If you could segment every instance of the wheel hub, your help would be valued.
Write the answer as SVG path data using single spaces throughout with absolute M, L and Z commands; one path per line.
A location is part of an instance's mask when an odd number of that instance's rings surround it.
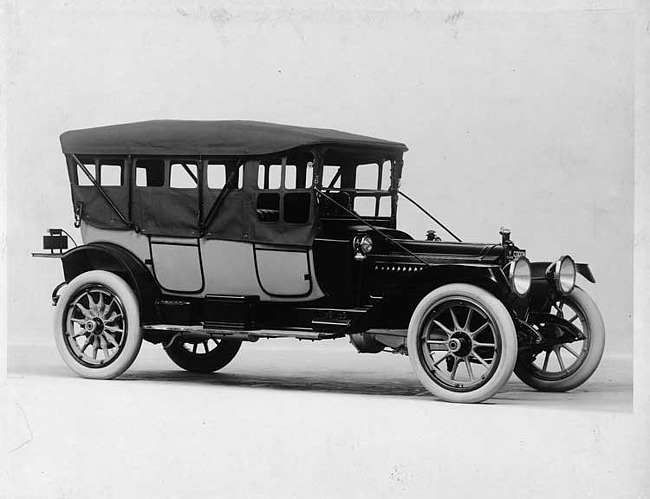
M 472 348 L 472 340 L 468 334 L 464 332 L 457 332 L 452 335 L 449 341 L 448 346 L 450 351 L 455 355 L 459 357 L 465 357 L 471 352 Z
M 104 329 L 104 325 L 101 319 L 95 317 L 95 318 L 87 320 L 84 324 L 85 331 L 96 336 L 101 335 Z
M 449 349 L 452 353 L 456 353 L 461 349 L 462 345 L 459 339 L 454 338 L 449 341 Z

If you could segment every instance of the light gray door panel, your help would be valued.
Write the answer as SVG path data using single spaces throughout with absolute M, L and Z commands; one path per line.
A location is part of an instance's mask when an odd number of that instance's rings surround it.
M 312 290 L 312 282 L 308 250 L 290 250 L 264 245 L 255 245 L 255 260 L 258 278 L 263 291 L 273 296 L 307 296 Z
M 159 283 L 166 291 L 186 293 L 197 293 L 203 291 L 204 283 L 201 261 L 201 255 L 198 240 L 181 238 L 157 238 L 151 237 L 151 253 L 155 277 Z

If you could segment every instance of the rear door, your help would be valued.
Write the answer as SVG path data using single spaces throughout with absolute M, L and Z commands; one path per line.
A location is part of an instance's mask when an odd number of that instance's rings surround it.
M 149 236 L 152 268 L 156 278 L 163 289 L 172 293 L 196 293 L 201 291 L 204 287 L 199 240 L 198 218 L 199 214 L 198 184 L 198 161 L 191 159 L 136 158 L 134 162 L 133 207 L 133 220 L 143 233 Z

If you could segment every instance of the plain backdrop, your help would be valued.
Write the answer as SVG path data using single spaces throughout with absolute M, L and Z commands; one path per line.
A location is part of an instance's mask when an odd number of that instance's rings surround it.
M 73 377 L 10 375 L 9 384 L 0 383 L 0 406 L 26 406 L 36 440 L 10 456 L 14 475 L 31 477 L 13 490 L 52 484 L 41 497 L 64 496 L 64 478 L 93 484 L 79 495 L 110 493 L 100 485 L 110 480 L 135 494 L 173 495 L 172 491 L 212 486 L 224 496 L 272 497 L 293 488 L 293 497 L 362 496 L 397 478 L 385 468 L 402 471 L 432 492 L 487 496 L 506 489 L 522 496 L 647 497 L 650 420 L 647 416 L 650 351 L 643 325 L 648 324 L 648 255 L 650 88 L 650 20 L 647 4 L 640 0 L 550 0 L 541 7 L 525 1 L 319 0 L 308 3 L 286 0 L 250 2 L 183 0 L 140 1 L 14 0 L 6 3 L 0 47 L 9 56 L 2 69 L 0 132 L 7 123 L 7 156 L 0 138 L 0 199 L 7 176 L 6 216 L 7 254 L 3 250 L 5 226 L 0 228 L 0 334 L 4 326 L 6 285 L 8 342 L 29 344 L 12 351 L 31 352 L 30 343 L 52 344 L 50 290 L 63 279 L 59 261 L 30 258 L 47 227 L 63 227 L 75 235 L 68 182 L 57 136 L 64 130 L 148 119 L 250 119 L 339 129 L 408 143 L 402 187 L 468 241 L 497 242 L 499 226 L 507 225 L 532 259 L 552 259 L 566 253 L 591 264 L 598 283 L 586 285 L 603 312 L 608 334 L 606 355 L 631 354 L 633 301 L 636 333 L 633 413 L 594 413 L 584 406 L 581 391 L 565 394 L 579 410 L 483 404 L 467 407 L 417 400 L 409 404 L 388 396 L 327 394 L 320 398 L 310 390 L 224 389 L 217 380 L 210 390 L 194 390 L 185 382 L 163 383 L 158 372 L 143 382 L 86 382 Z M 400 226 L 418 237 L 433 225 L 401 202 Z M 0 429 L 0 448 L 20 431 L 16 424 Z M 103 434 L 93 419 L 117 422 L 114 433 Z M 415 495 L 406 485 L 403 493 L 384 486 L 384 497 Z M 213 436 L 202 429 L 206 420 L 215 423 Z M 111 473 L 96 465 L 109 460 Z M 65 476 L 45 472 L 66 469 Z M 429 458 L 445 454 L 444 463 Z
M 627 10 L 539 11 L 426 10 L 426 4 L 365 6 L 317 4 L 306 10 L 299 5 L 266 3 L 248 7 L 229 3 L 120 2 L 22 1 L 9 8 L 8 111 L 8 306 L 9 342 L 51 342 L 50 290 L 63 279 L 59 261 L 31 258 L 30 252 L 41 249 L 41 237 L 48 227 L 62 227 L 77 235 L 72 226 L 73 216 L 67 175 L 57 136 L 65 130 L 149 119 L 248 119 L 337 129 L 405 142 L 410 150 L 406 153 L 402 187 L 466 241 L 498 242 L 500 225 L 508 226 L 516 243 L 527 250 L 531 260 L 551 260 L 568 253 L 591 266 L 598 283 L 586 285 L 603 312 L 608 334 L 607 353 L 632 352 L 632 283 L 634 111 L 634 16 Z M 434 225 L 402 200 L 399 225 L 418 238 Z

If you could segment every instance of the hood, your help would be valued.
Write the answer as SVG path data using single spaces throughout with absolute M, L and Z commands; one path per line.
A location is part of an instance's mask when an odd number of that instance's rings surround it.
M 468 243 L 405 240 L 401 238 L 397 243 L 428 263 L 436 264 L 455 263 L 500 264 L 505 254 L 505 248 L 500 244 Z M 384 239 L 373 252 L 377 259 L 394 258 L 405 255 L 412 259 L 404 250 L 397 245 Z

